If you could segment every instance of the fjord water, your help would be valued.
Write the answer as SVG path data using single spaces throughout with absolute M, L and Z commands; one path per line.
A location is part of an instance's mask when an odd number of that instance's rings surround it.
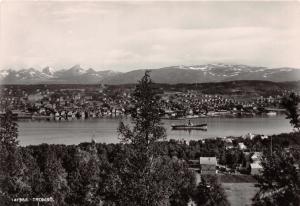
M 71 120 L 72 121 L 51 121 L 23 120 L 18 122 L 19 126 L 19 139 L 21 145 L 35 145 L 43 143 L 54 144 L 78 144 L 82 142 L 91 141 L 93 138 L 96 142 L 109 143 L 115 143 L 119 142 L 117 128 L 121 119 L 113 118 L 105 118 L 103 119 Z M 171 124 L 178 124 L 187 123 L 187 120 L 162 120 L 167 131 L 167 139 L 188 140 L 197 140 L 205 138 L 209 138 L 231 136 L 240 136 L 248 133 L 269 135 L 292 131 L 289 121 L 282 115 L 272 117 L 262 116 L 257 116 L 249 118 L 228 118 L 224 117 L 202 118 L 190 120 L 194 123 L 207 123 L 208 127 L 207 131 L 195 130 L 190 131 L 171 130 Z M 129 122 L 129 118 L 125 121 Z

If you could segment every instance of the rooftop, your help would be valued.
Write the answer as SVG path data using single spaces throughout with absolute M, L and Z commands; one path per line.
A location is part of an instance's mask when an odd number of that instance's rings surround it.
M 214 165 L 218 164 L 217 163 L 216 157 L 200 157 L 200 164 Z

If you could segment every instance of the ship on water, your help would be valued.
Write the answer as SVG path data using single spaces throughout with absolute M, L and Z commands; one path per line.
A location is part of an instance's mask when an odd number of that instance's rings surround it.
M 189 120 L 190 121 L 186 124 L 172 125 L 171 126 L 173 130 L 207 130 L 207 123 L 195 124 L 194 124 Z

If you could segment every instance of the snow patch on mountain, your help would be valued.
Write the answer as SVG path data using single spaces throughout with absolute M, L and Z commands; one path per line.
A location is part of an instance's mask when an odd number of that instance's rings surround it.
M 54 69 L 54 68 L 48 66 L 42 69 L 42 73 L 43 73 L 49 76 L 53 76 L 55 72 Z
M 0 70 L 0 79 L 2 79 L 9 75 L 9 71 L 7 70 Z
M 187 68 L 194 70 L 199 70 L 206 71 L 207 69 L 207 67 L 205 66 L 190 66 Z

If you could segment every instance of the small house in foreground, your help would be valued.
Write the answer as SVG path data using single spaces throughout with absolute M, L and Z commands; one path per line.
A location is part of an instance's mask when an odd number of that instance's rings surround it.
M 251 157 L 253 163 L 250 164 L 251 168 L 251 175 L 255 175 L 259 174 L 259 172 L 263 170 L 262 166 L 261 165 L 261 161 L 262 153 L 260 152 L 254 152 L 252 156 Z
M 200 157 L 200 162 L 201 174 L 216 174 L 216 169 L 217 161 L 216 157 Z
M 246 150 L 247 149 L 246 145 L 242 142 L 238 143 L 238 148 L 241 150 Z
M 259 161 L 257 161 L 255 162 L 250 164 L 251 168 L 251 175 L 258 175 L 263 169 Z

